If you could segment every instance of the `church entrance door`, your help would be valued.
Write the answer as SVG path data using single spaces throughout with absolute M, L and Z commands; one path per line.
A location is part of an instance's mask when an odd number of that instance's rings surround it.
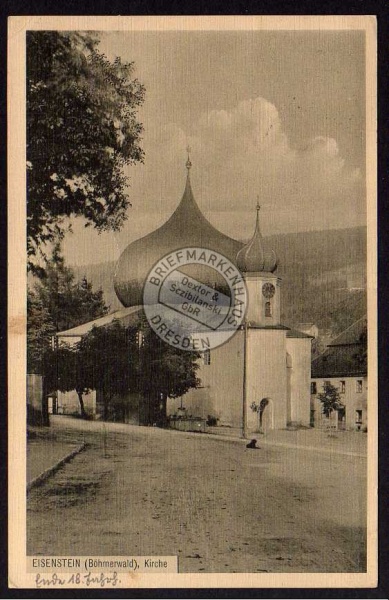
M 264 398 L 260 401 L 258 416 L 259 414 L 259 432 L 266 433 L 274 428 L 274 424 L 273 403 L 270 398 Z

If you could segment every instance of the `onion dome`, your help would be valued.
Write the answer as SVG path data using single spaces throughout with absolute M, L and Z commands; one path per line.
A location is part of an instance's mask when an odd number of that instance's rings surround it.
M 158 229 L 142 238 L 128 245 L 118 260 L 114 281 L 115 291 L 121 303 L 126 307 L 139 305 L 143 303 L 143 288 L 148 273 L 159 260 L 171 252 L 187 247 L 200 247 L 219 252 L 235 264 L 238 251 L 243 247 L 243 243 L 225 235 L 212 226 L 202 213 L 194 198 L 190 182 L 190 170 L 192 166 L 189 157 L 186 164 L 187 172 L 186 186 L 180 203 L 167 222 Z M 221 277 L 215 270 L 209 267 L 200 265 L 190 265 L 180 270 L 210 286 L 219 289 Z
M 243 272 L 250 272 L 254 273 L 263 272 L 268 272 L 273 273 L 277 268 L 277 256 L 273 250 L 269 251 L 265 250 L 263 244 L 263 239 L 260 231 L 259 220 L 259 213 L 260 207 L 258 203 L 256 208 L 257 212 L 255 232 L 252 238 L 238 253 L 236 259 L 236 263 L 239 269 Z

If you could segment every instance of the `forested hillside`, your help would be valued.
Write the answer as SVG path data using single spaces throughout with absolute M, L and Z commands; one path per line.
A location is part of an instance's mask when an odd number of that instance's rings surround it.
M 296 325 L 300 322 L 315 322 L 321 330 L 330 329 L 334 334 L 344 329 L 366 312 L 366 227 L 276 235 L 265 238 L 266 247 L 274 249 L 279 257 L 279 265 L 277 273 L 282 279 L 282 321 L 289 325 Z M 113 289 L 113 282 L 115 263 L 108 262 L 93 265 L 73 266 L 77 278 L 81 278 L 85 275 L 95 288 L 101 287 L 104 292 L 104 298 L 113 311 L 121 307 Z

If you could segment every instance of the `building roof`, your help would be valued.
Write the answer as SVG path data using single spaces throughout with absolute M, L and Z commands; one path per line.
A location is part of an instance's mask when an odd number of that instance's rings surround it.
M 188 160 L 187 167 L 188 171 L 185 189 L 180 203 L 169 219 L 161 227 L 149 234 L 129 244 L 120 257 L 116 269 L 114 280 L 115 291 L 121 303 L 128 307 L 143 304 L 143 289 L 145 281 L 150 271 L 159 260 L 173 252 L 188 247 L 204 248 L 216 251 L 223 255 L 235 265 L 237 253 L 245 244 L 218 231 L 205 217 L 198 206 L 194 198 L 191 186 L 189 172 L 191 164 Z M 220 276 L 215 270 L 203 265 L 189 265 L 191 272 L 186 272 L 187 267 L 179 267 L 181 271 L 216 289 L 220 282 Z
M 124 308 L 76 327 L 60 332 L 55 335 L 58 337 L 80 337 L 87 334 L 94 327 L 100 327 L 109 325 L 115 320 L 120 320 L 125 325 L 129 325 L 136 321 L 139 312 L 143 310 L 143 306 L 136 306 L 134 307 Z
M 290 328 L 286 326 L 281 324 L 275 325 L 264 325 L 260 323 L 254 321 L 250 321 L 248 324 L 248 329 L 253 329 L 274 330 L 283 330 L 288 331 L 291 329 Z M 244 324 L 242 324 L 240 328 L 244 329 Z
M 332 341 L 325 352 L 312 361 L 311 372 L 312 378 L 352 377 L 353 376 L 366 376 L 367 372 L 365 361 L 361 360 L 361 353 L 363 346 L 361 340 L 361 336 L 366 326 L 366 318 L 364 317 L 353 324 Z
M 334 346 L 356 344 L 360 344 L 360 337 L 367 325 L 367 320 L 366 316 L 365 316 L 355 322 L 332 341 L 328 346 Z
M 289 338 L 297 338 L 314 339 L 314 336 L 312 335 L 306 334 L 305 332 L 294 329 L 289 329 L 287 332 L 286 337 Z

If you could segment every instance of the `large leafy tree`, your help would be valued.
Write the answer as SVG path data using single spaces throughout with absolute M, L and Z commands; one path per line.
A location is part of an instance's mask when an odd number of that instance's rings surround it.
M 136 326 L 126 327 L 118 321 L 114 321 L 109 327 L 95 327 L 77 344 L 77 357 L 82 365 L 78 372 L 82 371 L 84 379 L 80 383 L 80 388 L 101 390 L 105 407 L 103 418 L 109 418 L 110 410 L 113 401 L 127 396 L 129 392 L 138 392 L 143 399 L 147 422 L 162 425 L 166 422 L 166 405 L 167 397 L 178 397 L 183 395 L 191 388 L 198 387 L 200 381 L 196 375 L 200 353 L 182 351 L 163 342 L 150 328 L 145 319 L 141 319 L 141 323 Z
M 103 419 L 108 420 L 111 402 L 115 396 L 126 396 L 128 392 L 137 390 L 137 379 L 138 363 L 133 361 L 137 358 L 137 345 L 136 330 L 126 328 L 118 321 L 114 321 L 109 327 L 93 327 L 91 331 L 81 339 L 77 346 L 77 359 L 82 366 L 77 370 L 82 373 L 84 378 L 81 384 L 84 388 L 99 390 L 102 394 L 104 406 Z
M 48 393 L 52 393 L 58 390 L 62 392 L 76 391 L 79 400 L 81 417 L 86 418 L 87 416 L 84 403 L 84 394 L 88 393 L 92 388 L 88 386 L 91 382 L 86 371 L 86 366 L 80 358 L 77 346 L 71 347 L 64 345 L 46 349 L 43 356 L 43 370 L 45 377 L 45 388 Z
M 63 235 L 68 228 L 67 217 L 82 215 L 86 220 L 86 226 L 94 226 L 98 231 L 119 229 L 126 218 L 126 210 L 129 205 L 128 180 L 124 173 L 124 166 L 143 161 L 143 152 L 140 146 L 142 126 L 137 119 L 137 111 L 144 99 L 144 88 L 134 76 L 134 63 L 122 63 L 120 57 L 111 62 L 98 50 L 98 38 L 88 34 L 47 31 L 29 31 L 27 35 L 27 231 L 29 265 L 31 269 L 39 270 L 39 254 L 45 257 L 44 245 Z
M 199 367 L 198 360 L 202 354 L 195 352 L 184 351 L 167 344 L 149 327 L 145 318 L 141 325 L 141 332 L 142 342 L 140 346 L 139 363 L 139 390 L 147 405 L 148 411 L 148 420 L 150 424 L 164 425 L 166 421 L 166 403 L 168 397 L 175 398 L 181 397 L 192 388 L 196 388 L 200 385 L 200 381 L 196 374 Z

